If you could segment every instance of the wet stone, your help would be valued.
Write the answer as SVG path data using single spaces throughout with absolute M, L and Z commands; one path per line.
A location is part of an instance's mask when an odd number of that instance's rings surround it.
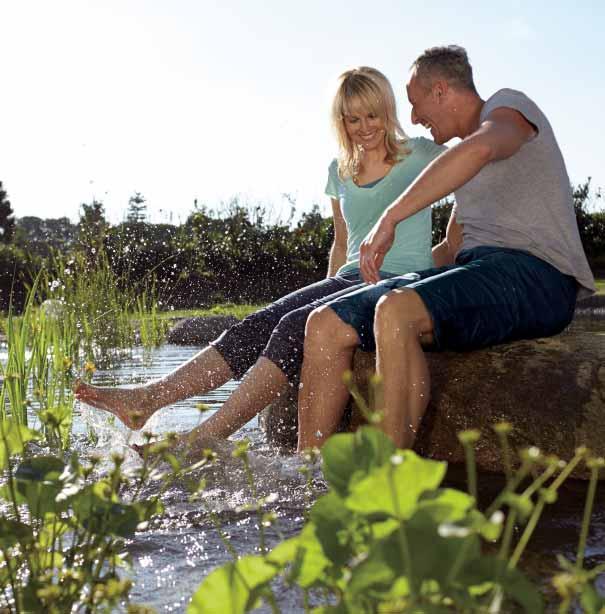
M 510 438 L 514 450 L 533 445 L 550 454 L 555 454 L 566 460 L 572 457 L 576 448 L 585 444 L 594 454 L 605 456 L 605 325 L 599 320 L 577 318 L 568 330 L 555 337 L 509 343 L 483 350 L 463 353 L 447 352 L 426 354 L 431 375 L 431 400 L 419 430 L 415 446 L 416 451 L 430 458 L 456 463 L 464 463 L 464 453 L 456 434 L 465 429 L 480 429 L 482 436 L 476 447 L 477 466 L 483 471 L 502 472 L 500 449 L 492 425 L 506 420 L 514 426 Z M 294 446 L 296 442 L 297 420 L 296 391 L 291 391 L 264 411 L 261 422 L 269 439 L 283 446 Z M 367 379 L 374 369 L 375 355 L 356 352 L 354 378 L 367 398 Z M 576 477 L 587 477 L 581 470 L 576 472 Z M 353 425 L 360 422 L 353 411 Z

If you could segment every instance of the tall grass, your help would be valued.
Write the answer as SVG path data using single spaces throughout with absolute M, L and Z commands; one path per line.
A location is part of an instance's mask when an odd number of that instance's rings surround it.
M 95 260 L 90 259 L 82 252 L 76 252 L 70 255 L 54 254 L 47 269 L 43 273 L 40 296 L 44 300 L 58 301 L 69 316 L 73 318 L 84 354 L 87 360 L 97 363 L 106 363 L 111 361 L 121 349 L 133 347 L 135 339 L 135 332 L 129 312 L 135 303 L 134 290 L 128 287 L 127 280 L 121 279 L 113 272 L 106 251 L 101 248 L 95 254 Z
M 135 317 L 139 320 L 141 341 L 147 347 L 160 345 L 168 324 L 159 317 L 156 287 L 153 281 L 137 295 L 137 288 L 129 287 L 127 278 L 115 276 L 105 249 L 98 249 L 94 262 L 80 251 L 68 256 L 55 254 L 48 268 L 42 271 L 29 291 L 23 312 L 17 316 L 11 307 L 5 323 L 7 342 L 7 361 L 0 365 L 2 380 L 0 391 L 0 421 L 10 420 L 27 428 L 33 416 L 41 424 L 45 443 L 55 449 L 68 449 L 73 415 L 73 394 L 71 390 L 76 370 L 91 374 L 95 364 L 109 364 L 135 343 Z

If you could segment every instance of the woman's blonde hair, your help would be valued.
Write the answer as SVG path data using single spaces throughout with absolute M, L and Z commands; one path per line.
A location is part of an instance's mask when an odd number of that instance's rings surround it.
M 397 117 L 395 97 L 393 90 L 387 78 L 379 71 L 373 68 L 363 66 L 346 71 L 339 77 L 337 90 L 332 105 L 332 120 L 339 146 L 338 170 L 340 178 L 356 177 L 360 170 L 362 149 L 351 142 L 345 127 L 345 115 L 350 114 L 354 105 L 380 117 L 384 121 L 385 132 L 386 162 L 393 164 L 408 152 L 405 145 L 408 138 L 401 126 Z

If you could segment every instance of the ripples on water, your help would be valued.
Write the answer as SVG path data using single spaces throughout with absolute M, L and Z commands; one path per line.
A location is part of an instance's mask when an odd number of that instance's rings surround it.
M 183 612 L 192 594 L 205 575 L 217 566 L 229 561 L 230 557 L 202 504 L 188 502 L 189 493 L 183 485 L 176 484 L 163 495 L 166 513 L 145 531 L 137 533 L 127 546 L 133 560 L 133 602 L 151 605 L 160 612 Z M 309 501 L 308 490 L 298 469 L 300 463 L 297 457 L 285 456 L 265 442 L 257 421 L 253 419 L 236 434 L 237 438 L 247 437 L 251 443 L 249 456 L 258 496 L 274 495 L 275 501 L 267 508 L 278 515 L 277 526 L 267 529 L 267 542 L 270 547 L 297 533 L 302 526 L 304 513 Z M 231 458 L 232 443 L 227 442 L 217 451 L 219 460 L 201 475 L 208 482 L 204 494 L 204 504 L 216 513 L 223 530 L 238 553 L 254 553 L 259 548 L 259 534 L 256 514 L 240 509 L 252 500 L 241 460 Z M 127 443 L 142 443 L 142 436 L 128 429 L 109 413 L 78 403 L 74 423 L 74 433 L 80 453 L 96 453 L 110 466 L 111 452 L 125 454 L 125 469 L 140 464 L 140 459 Z M 93 382 L 98 385 L 133 385 L 163 376 L 196 353 L 198 348 L 166 345 L 150 353 L 137 349 L 116 368 L 96 372 Z M 201 420 L 196 404 L 203 403 L 210 407 L 204 419 L 219 408 L 238 383 L 231 381 L 211 393 L 174 404 L 159 411 L 148 421 L 144 429 L 159 434 L 193 429 Z M 276 593 L 283 612 L 303 611 L 300 594 L 278 585 Z M 86 435 L 91 429 L 99 439 L 94 446 Z M 314 486 L 321 491 L 325 486 L 318 475 Z M 148 495 L 153 491 L 154 485 L 149 485 Z

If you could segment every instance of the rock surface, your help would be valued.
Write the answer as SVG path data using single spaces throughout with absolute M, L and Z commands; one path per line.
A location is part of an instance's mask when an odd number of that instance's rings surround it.
M 179 345 L 205 345 L 217 338 L 223 331 L 237 323 L 239 320 L 233 316 L 208 316 L 206 317 L 195 317 L 184 319 L 174 326 L 167 334 L 167 342 Z
M 545 452 L 556 454 L 565 460 L 571 458 L 577 446 L 586 445 L 596 454 L 605 455 L 605 328 L 602 323 L 581 319 L 560 336 L 529 341 L 520 341 L 470 353 L 427 353 L 432 380 L 432 399 L 419 431 L 414 450 L 425 456 L 454 463 L 464 463 L 463 450 L 456 437 L 460 430 L 475 428 L 481 431 L 482 437 L 477 446 L 477 464 L 482 471 L 502 471 L 499 447 L 491 426 L 499 421 L 509 421 L 513 426 L 511 441 L 515 449 L 535 445 Z M 295 445 L 297 423 L 295 395 L 293 391 L 265 410 L 262 422 L 270 439 L 283 446 Z M 366 379 L 374 364 L 374 355 L 358 352 L 355 359 L 355 379 L 359 382 Z M 583 478 L 581 470 L 576 475 Z

